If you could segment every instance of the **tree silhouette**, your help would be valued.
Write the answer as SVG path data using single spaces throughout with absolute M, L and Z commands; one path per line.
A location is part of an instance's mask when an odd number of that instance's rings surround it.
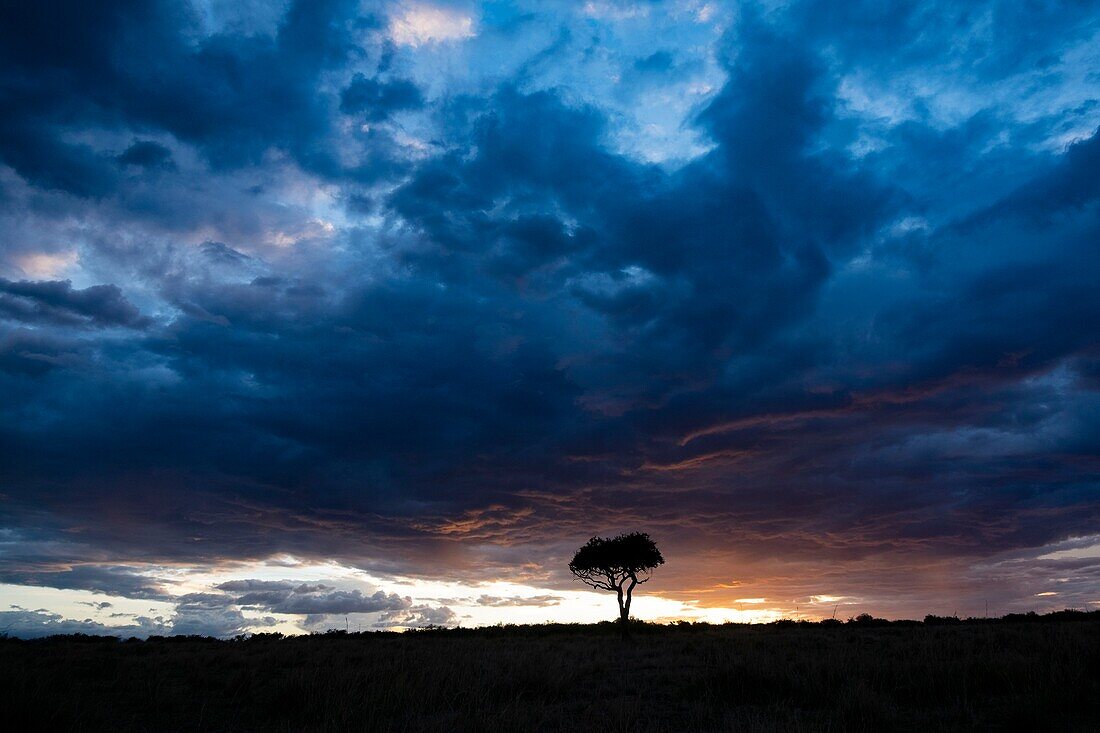
M 611 538 L 593 537 L 577 551 L 569 565 L 570 571 L 575 577 L 593 588 L 615 592 L 618 600 L 621 626 L 624 637 L 628 635 L 628 622 L 633 590 L 637 585 L 648 581 L 652 570 L 665 562 L 654 541 L 645 533 L 634 532 Z

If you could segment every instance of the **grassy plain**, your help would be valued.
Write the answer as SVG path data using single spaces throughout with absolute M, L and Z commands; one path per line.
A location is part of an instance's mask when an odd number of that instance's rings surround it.
M 491 731 L 751 731 L 1100 730 L 1100 613 L 1002 621 L 814 624 L 636 626 L 630 641 L 622 641 L 612 624 L 539 626 L 293 637 L 262 636 L 232 641 L 174 637 L 124 641 L 94 637 L 58 637 L 28 641 L 0 639 L 0 725 L 11 731 Z

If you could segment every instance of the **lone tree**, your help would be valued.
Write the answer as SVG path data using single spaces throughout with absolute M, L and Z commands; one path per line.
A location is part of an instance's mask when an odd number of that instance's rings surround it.
M 593 588 L 616 592 L 618 601 L 623 635 L 628 635 L 628 622 L 633 591 L 636 586 L 649 580 L 651 571 L 666 562 L 653 540 L 645 533 L 634 532 L 611 538 L 593 537 L 577 551 L 569 565 L 570 570 L 575 577 Z

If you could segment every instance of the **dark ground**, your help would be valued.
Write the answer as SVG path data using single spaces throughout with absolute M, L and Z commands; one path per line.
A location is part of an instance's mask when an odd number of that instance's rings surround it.
M 0 726 L 9 731 L 332 731 L 355 730 L 414 731 L 681 731 L 1100 730 L 1100 613 L 1062 615 L 983 622 L 800 624 L 639 626 L 628 643 L 622 642 L 611 625 L 514 627 L 391 634 L 331 634 L 281 639 L 274 636 L 232 641 L 185 638 L 122 641 L 93 637 L 56 637 L 36 641 L 0 640 Z

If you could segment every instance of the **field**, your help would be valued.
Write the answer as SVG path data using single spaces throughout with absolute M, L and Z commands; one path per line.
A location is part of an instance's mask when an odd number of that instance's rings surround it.
M 558 731 L 747 731 L 1100 730 L 1100 613 L 961 623 L 886 623 L 869 620 L 840 624 L 700 625 L 636 626 L 629 641 L 621 640 L 612 624 L 543 626 L 294 637 L 261 636 L 231 641 L 179 637 L 124 641 L 93 637 L 57 637 L 33 641 L 0 639 L 0 705 L 6 730 L 161 731 Z

